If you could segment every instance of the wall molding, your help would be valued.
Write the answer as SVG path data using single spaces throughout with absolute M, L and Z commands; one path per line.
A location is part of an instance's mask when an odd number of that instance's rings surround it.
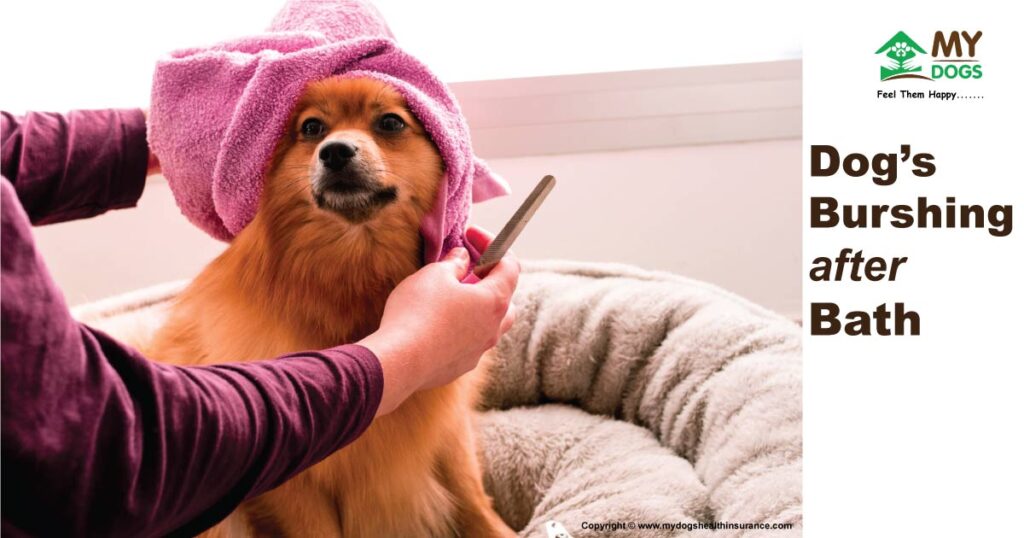
M 721 143 L 800 138 L 802 121 L 801 59 L 769 62 L 453 83 L 451 87 L 458 98 L 472 130 L 475 150 L 483 158 L 496 158 Z

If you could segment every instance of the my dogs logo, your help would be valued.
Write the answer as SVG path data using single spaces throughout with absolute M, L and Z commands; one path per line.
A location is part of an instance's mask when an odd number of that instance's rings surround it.
M 927 52 L 901 30 L 876 51 L 876 54 L 884 54 L 884 59 L 881 68 L 881 81 L 903 78 L 920 78 L 927 79 L 930 78 L 919 74 L 922 70 L 921 62 Z
M 935 32 L 931 45 L 930 59 L 928 52 L 903 31 L 898 32 L 876 51 L 875 55 L 881 55 L 880 77 L 882 81 L 911 78 L 930 80 L 963 80 L 978 79 L 982 77 L 982 66 L 976 57 L 978 44 L 982 36 L 982 30 L 972 32 L 968 31 Z

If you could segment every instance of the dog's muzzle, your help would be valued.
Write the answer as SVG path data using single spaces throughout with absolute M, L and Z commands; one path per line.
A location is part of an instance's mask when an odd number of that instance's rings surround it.
M 323 143 L 317 151 L 318 162 L 313 171 L 312 191 L 314 198 L 320 208 L 334 211 L 354 223 L 366 221 L 384 206 L 397 200 L 397 188 L 382 185 L 377 176 L 377 172 L 365 162 L 357 145 L 344 140 L 331 140 Z

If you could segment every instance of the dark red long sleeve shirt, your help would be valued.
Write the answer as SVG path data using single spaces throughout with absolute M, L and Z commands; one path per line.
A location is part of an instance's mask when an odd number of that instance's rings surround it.
M 4 536 L 139 536 L 198 533 L 228 515 L 242 500 L 272 488 L 358 437 L 373 420 L 383 392 L 383 374 L 377 358 L 364 347 L 349 345 L 258 362 L 187 368 L 154 363 L 107 335 L 75 321 L 34 245 L 30 225 L 94 216 L 109 209 L 135 206 L 144 186 L 148 153 L 143 114 L 138 109 L 13 116 L 3 112 L 0 139 L 2 176 L 2 254 L 2 316 L 0 374 L 2 397 L 2 526 Z

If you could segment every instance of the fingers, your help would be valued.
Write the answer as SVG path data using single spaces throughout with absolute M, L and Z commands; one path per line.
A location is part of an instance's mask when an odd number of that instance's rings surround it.
M 515 321 L 516 317 L 516 307 L 514 303 L 510 303 L 505 315 L 501 322 L 498 333 L 499 337 L 507 332 L 513 325 Z
M 456 247 L 449 252 L 442 261 L 442 263 L 450 264 L 454 271 L 455 278 L 460 281 L 465 277 L 468 272 L 468 269 L 470 258 L 468 251 L 462 247 Z
M 157 155 L 150 150 L 148 157 L 147 166 L 147 176 L 161 173 L 161 166 Z
M 489 245 L 493 239 L 494 235 L 480 227 L 474 226 L 470 226 L 466 232 L 466 238 L 472 246 L 482 253 Z
M 512 253 L 507 253 L 477 285 L 482 286 L 489 289 L 503 299 L 510 300 L 516 288 L 520 271 L 520 265 L 517 259 Z

